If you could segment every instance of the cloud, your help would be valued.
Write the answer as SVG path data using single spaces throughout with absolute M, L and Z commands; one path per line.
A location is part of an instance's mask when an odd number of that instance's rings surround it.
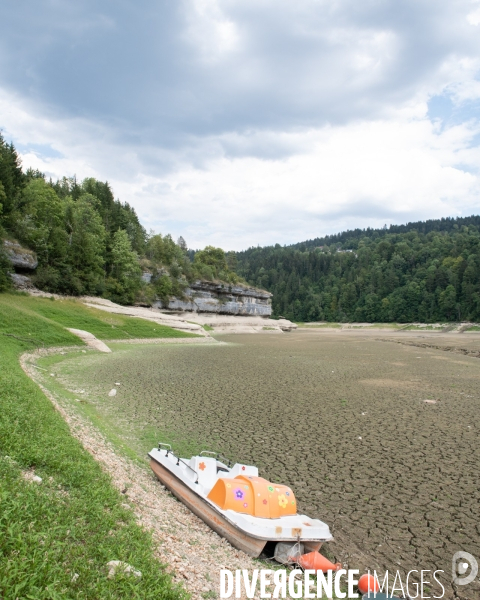
M 283 0 L 145 0 L 141 10 L 130 0 L 101 4 L 86 0 L 74 4 L 61 0 L 23 1 L 25 11 L 8 2 L 0 8 L 4 32 L 0 40 L 0 128 L 20 148 L 25 165 L 38 168 L 55 178 L 62 175 L 93 176 L 111 181 L 116 195 L 134 205 L 146 227 L 184 236 L 193 248 L 212 243 L 235 249 L 257 244 L 294 242 L 349 227 L 366 226 L 475 212 L 478 203 L 479 163 L 480 40 L 477 15 L 479 3 L 438 1 L 410 0 L 400 3 L 387 0 L 298 0 L 294 3 Z
M 188 144 L 191 135 L 207 135 L 252 129 L 280 130 L 331 123 L 342 124 L 352 119 L 377 117 L 387 109 L 411 98 L 412 94 L 433 86 L 440 89 L 452 83 L 452 71 L 444 66 L 452 63 L 457 76 L 459 61 L 475 62 L 479 51 L 478 28 L 471 24 L 471 2 L 436 2 L 434 13 L 428 0 L 408 0 L 402 3 L 374 0 L 361 3 L 353 1 L 299 0 L 294 3 L 283 0 L 185 0 L 178 2 L 145 0 L 140 11 L 133 1 L 99 4 L 90 0 L 74 3 L 52 0 L 27 3 L 30 11 L 20 11 L 17 4 L 7 3 L 2 7 L 1 78 L 4 86 L 38 101 L 58 114 L 100 120 L 116 129 L 120 140 L 133 136 L 148 143 L 162 143 L 170 147 Z
M 182 220 L 183 207 L 188 207 L 188 216 L 209 233 L 209 242 L 237 249 L 249 245 L 297 241 L 346 227 L 379 225 L 450 215 L 470 214 L 479 208 L 479 173 L 466 172 L 464 164 L 474 169 L 480 157 L 479 148 L 469 148 L 470 141 L 479 131 L 479 127 L 457 126 L 439 134 L 427 118 L 407 122 L 401 117 L 394 121 L 359 122 L 352 126 L 318 128 L 305 133 L 310 142 L 308 151 L 280 160 L 266 160 L 255 157 L 217 158 L 204 170 L 186 168 L 167 178 L 160 205 L 170 220 Z M 145 201 L 147 219 L 154 222 L 157 200 Z M 189 231 L 188 226 L 184 232 L 186 238 L 198 243 L 195 230 Z M 148 189 L 140 184 L 135 193 L 140 194 Z

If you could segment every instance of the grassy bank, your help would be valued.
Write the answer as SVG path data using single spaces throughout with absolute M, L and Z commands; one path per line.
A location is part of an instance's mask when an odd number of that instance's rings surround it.
M 58 300 L 21 295 L 1 294 L 0 299 L 0 313 L 14 305 L 18 314 L 22 320 L 31 316 L 42 317 L 49 321 L 66 327 L 80 329 L 88 331 L 97 337 L 104 340 L 115 339 L 145 338 L 174 338 L 199 337 L 194 334 L 180 331 L 143 319 L 109 313 L 98 309 L 88 307 L 79 301 L 71 300 Z
M 103 598 L 180 599 L 185 593 L 174 586 L 169 577 L 153 556 L 153 546 L 150 536 L 137 525 L 131 513 L 96 462 L 71 435 L 66 424 L 37 386 L 25 375 L 19 365 L 20 353 L 36 348 L 60 345 L 82 345 L 81 341 L 66 331 L 62 325 L 84 328 L 101 337 L 100 330 L 108 324 L 105 318 L 72 303 L 36 299 L 13 295 L 0 295 L 0 597 L 5 600 L 20 598 L 33 598 L 37 600 L 75 598 Z M 121 575 L 109 580 L 106 563 L 112 560 L 125 561 L 143 573 L 140 579 Z M 119 337 L 119 332 L 140 337 L 132 318 L 120 323 L 118 318 L 114 337 Z M 42 478 L 41 484 L 30 481 L 33 474 Z M 78 321 L 65 323 L 69 312 Z M 149 327 L 156 324 L 141 321 L 142 326 Z M 152 337 L 150 328 L 144 336 Z

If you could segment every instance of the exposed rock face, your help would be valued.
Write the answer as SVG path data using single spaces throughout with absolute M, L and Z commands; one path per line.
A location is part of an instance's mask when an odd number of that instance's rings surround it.
M 32 282 L 31 279 L 27 276 L 15 273 L 11 273 L 10 276 L 14 285 L 15 289 L 24 290 L 29 290 L 36 289 Z
M 186 299 L 172 298 L 169 303 L 168 309 L 173 310 L 239 315 L 254 315 L 267 317 L 271 315 L 271 293 L 242 285 L 232 285 L 201 281 L 197 281 L 185 290 Z M 159 308 L 160 303 L 156 303 Z
M 35 270 L 37 268 L 38 264 L 37 258 L 34 252 L 23 247 L 17 241 L 4 240 L 4 249 L 7 256 L 15 269 L 21 269 Z

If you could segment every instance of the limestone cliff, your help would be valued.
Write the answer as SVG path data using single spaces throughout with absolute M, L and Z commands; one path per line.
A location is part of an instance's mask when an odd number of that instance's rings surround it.
M 270 317 L 272 311 L 271 306 L 271 300 L 272 294 L 264 290 L 260 290 L 244 285 L 237 284 L 233 285 L 204 281 L 195 281 L 185 291 L 185 298 L 171 298 L 167 308 L 171 310 L 201 312 L 223 314 Z M 161 308 L 161 303 L 157 302 L 154 306 Z
M 4 240 L 3 244 L 5 253 L 15 269 L 22 270 L 35 270 L 38 265 L 36 254 L 32 251 L 23 247 L 16 240 Z

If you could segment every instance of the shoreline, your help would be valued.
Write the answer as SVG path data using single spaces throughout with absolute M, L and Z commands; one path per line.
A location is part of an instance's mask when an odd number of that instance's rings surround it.
M 43 383 L 47 373 L 43 373 L 35 363 L 37 358 L 82 349 L 76 346 L 41 349 L 23 353 L 20 357 L 21 368 L 32 381 L 36 383 L 68 425 L 71 433 L 110 476 L 113 486 L 125 496 L 125 506 L 134 511 L 137 522 L 152 534 L 156 548 L 155 556 L 164 564 L 176 583 L 182 584 L 194 600 L 217 597 L 220 584 L 220 572 L 222 568 L 233 570 L 259 568 L 259 563 L 241 551 L 236 549 L 212 530 L 160 484 L 146 464 L 144 469 L 119 452 L 87 418 L 75 411 L 74 405 L 50 391 Z

